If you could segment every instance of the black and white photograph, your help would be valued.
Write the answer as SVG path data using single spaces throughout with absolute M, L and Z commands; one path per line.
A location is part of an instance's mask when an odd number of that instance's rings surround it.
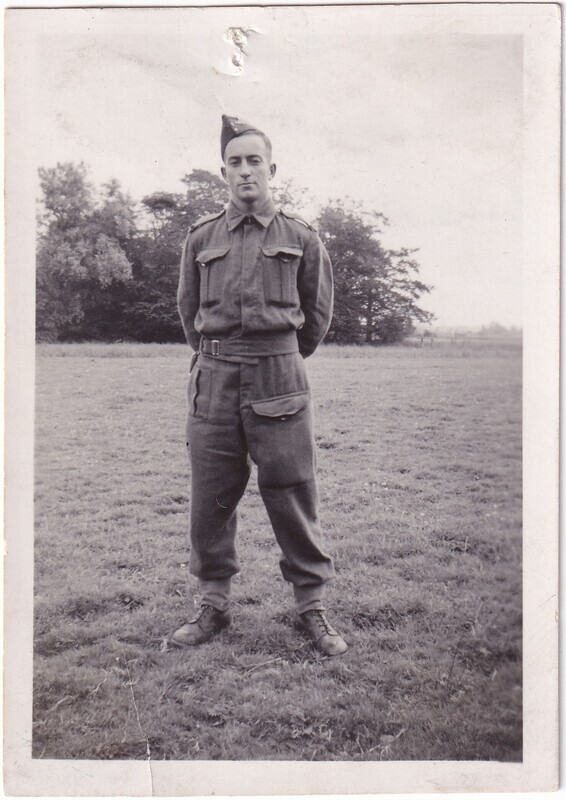
M 560 8 L 550 3 L 14 9 L 6 11 L 6 687 L 6 784 L 15 794 L 160 796 L 548 790 L 557 786 L 557 543 Z

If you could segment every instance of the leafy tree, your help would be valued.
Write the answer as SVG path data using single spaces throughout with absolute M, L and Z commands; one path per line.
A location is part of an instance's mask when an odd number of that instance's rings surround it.
M 66 337 L 72 331 L 81 337 L 88 308 L 94 306 L 101 310 L 97 293 L 106 291 L 114 284 L 122 285 L 131 278 L 131 265 L 124 248 L 135 230 L 135 225 L 131 201 L 122 195 L 116 182 L 107 183 L 101 198 L 97 197 L 92 186 L 87 179 L 85 164 L 58 164 L 55 168 L 39 169 L 40 182 L 43 194 L 40 218 L 42 223 L 38 239 L 36 282 L 37 303 L 36 314 L 37 337 L 41 340 L 53 340 Z
M 293 211 L 300 214 L 304 212 L 305 207 L 312 205 L 313 201 L 308 195 L 306 188 L 297 186 L 292 179 L 288 179 L 272 187 L 271 195 L 276 208 L 281 208 Z
M 66 230 L 77 226 L 88 217 L 94 207 L 94 188 L 87 179 L 87 169 L 83 162 L 77 165 L 70 163 L 58 163 L 54 169 L 39 168 L 39 174 L 42 193 L 43 219 L 46 224 L 59 230 Z
M 415 251 L 404 248 L 399 250 L 384 250 L 376 266 L 376 273 L 368 288 L 364 314 L 366 341 L 370 342 L 377 341 L 386 344 L 394 343 L 413 332 L 415 320 L 422 323 L 430 322 L 433 318 L 432 314 L 422 309 L 417 303 L 421 296 L 429 292 L 433 288 L 417 279 L 419 264 L 411 257 Z
M 121 191 L 118 181 L 112 179 L 103 185 L 98 205 L 93 211 L 90 221 L 90 225 L 98 228 L 114 239 L 126 250 L 130 242 L 137 232 L 137 216 L 133 199 Z
M 345 204 L 341 201 L 335 201 L 324 208 L 319 217 L 319 232 L 329 252 L 333 264 L 335 281 L 335 311 L 327 341 L 345 342 L 392 343 L 399 340 L 412 331 L 414 321 L 428 322 L 433 315 L 417 306 L 417 300 L 432 289 L 416 278 L 419 267 L 412 255 L 415 251 L 403 249 L 397 251 L 385 249 L 378 237 L 387 221 L 383 214 L 365 212 L 360 204 Z
M 227 202 L 229 197 L 228 186 L 222 178 L 206 170 L 193 170 L 190 174 L 186 174 L 181 180 L 186 186 L 186 194 L 181 214 L 182 221 L 187 223 L 187 227 L 197 221 L 201 216 L 221 211 Z

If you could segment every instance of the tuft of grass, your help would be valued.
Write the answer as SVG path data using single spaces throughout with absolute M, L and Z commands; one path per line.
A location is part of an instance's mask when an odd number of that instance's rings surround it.
M 241 505 L 239 547 L 243 570 L 234 580 L 234 625 L 203 647 L 179 651 L 168 649 L 167 638 L 191 614 L 199 594 L 188 572 L 189 473 L 184 436 L 189 348 L 181 345 L 43 345 L 38 348 L 36 402 L 35 676 L 33 754 L 35 758 L 290 760 L 521 760 L 521 350 L 496 345 L 461 351 L 447 344 L 424 348 L 323 347 L 307 362 L 315 400 L 321 516 L 328 550 L 335 556 L 338 579 L 329 586 L 327 604 L 331 618 L 351 645 L 345 657 L 327 660 L 316 653 L 293 622 L 292 593 L 278 571 L 278 551 L 253 476 Z

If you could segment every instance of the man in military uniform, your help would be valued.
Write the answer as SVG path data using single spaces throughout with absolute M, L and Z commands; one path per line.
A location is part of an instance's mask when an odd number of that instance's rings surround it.
M 221 137 L 222 173 L 230 188 L 230 203 L 221 212 L 204 217 L 192 226 L 183 248 L 178 296 L 179 311 L 188 342 L 195 352 L 190 376 L 187 436 L 191 467 L 190 570 L 199 579 L 202 602 L 196 617 L 173 633 L 173 645 L 199 645 L 230 624 L 230 582 L 240 568 L 235 548 L 237 508 L 250 476 L 250 458 L 258 467 L 258 486 L 283 556 L 279 564 L 284 578 L 293 585 L 298 619 L 318 651 L 328 656 L 346 652 L 346 642 L 328 622 L 323 605 L 324 584 L 335 576 L 332 561 L 322 548 L 315 470 L 315 455 L 310 390 L 303 359 L 312 354 L 326 334 L 331 321 L 333 296 L 332 273 L 329 257 L 315 230 L 296 216 L 274 209 L 268 184 L 275 172 L 269 139 L 253 125 L 223 115 Z

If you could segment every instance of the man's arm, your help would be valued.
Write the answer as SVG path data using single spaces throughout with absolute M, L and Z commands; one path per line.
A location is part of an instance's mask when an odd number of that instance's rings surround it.
M 180 268 L 180 276 L 177 297 L 178 309 L 185 334 L 188 342 L 194 351 L 198 351 L 200 344 L 200 336 L 194 327 L 195 318 L 199 308 L 200 288 L 200 277 L 191 243 L 191 235 L 186 238 L 183 247 Z
M 328 332 L 332 318 L 333 304 L 333 279 L 330 258 L 322 242 L 314 231 L 308 238 L 304 246 L 303 259 L 299 269 L 298 278 L 298 286 L 301 308 L 305 316 L 305 322 L 302 328 L 297 332 L 300 352 L 305 358 L 312 354 Z

